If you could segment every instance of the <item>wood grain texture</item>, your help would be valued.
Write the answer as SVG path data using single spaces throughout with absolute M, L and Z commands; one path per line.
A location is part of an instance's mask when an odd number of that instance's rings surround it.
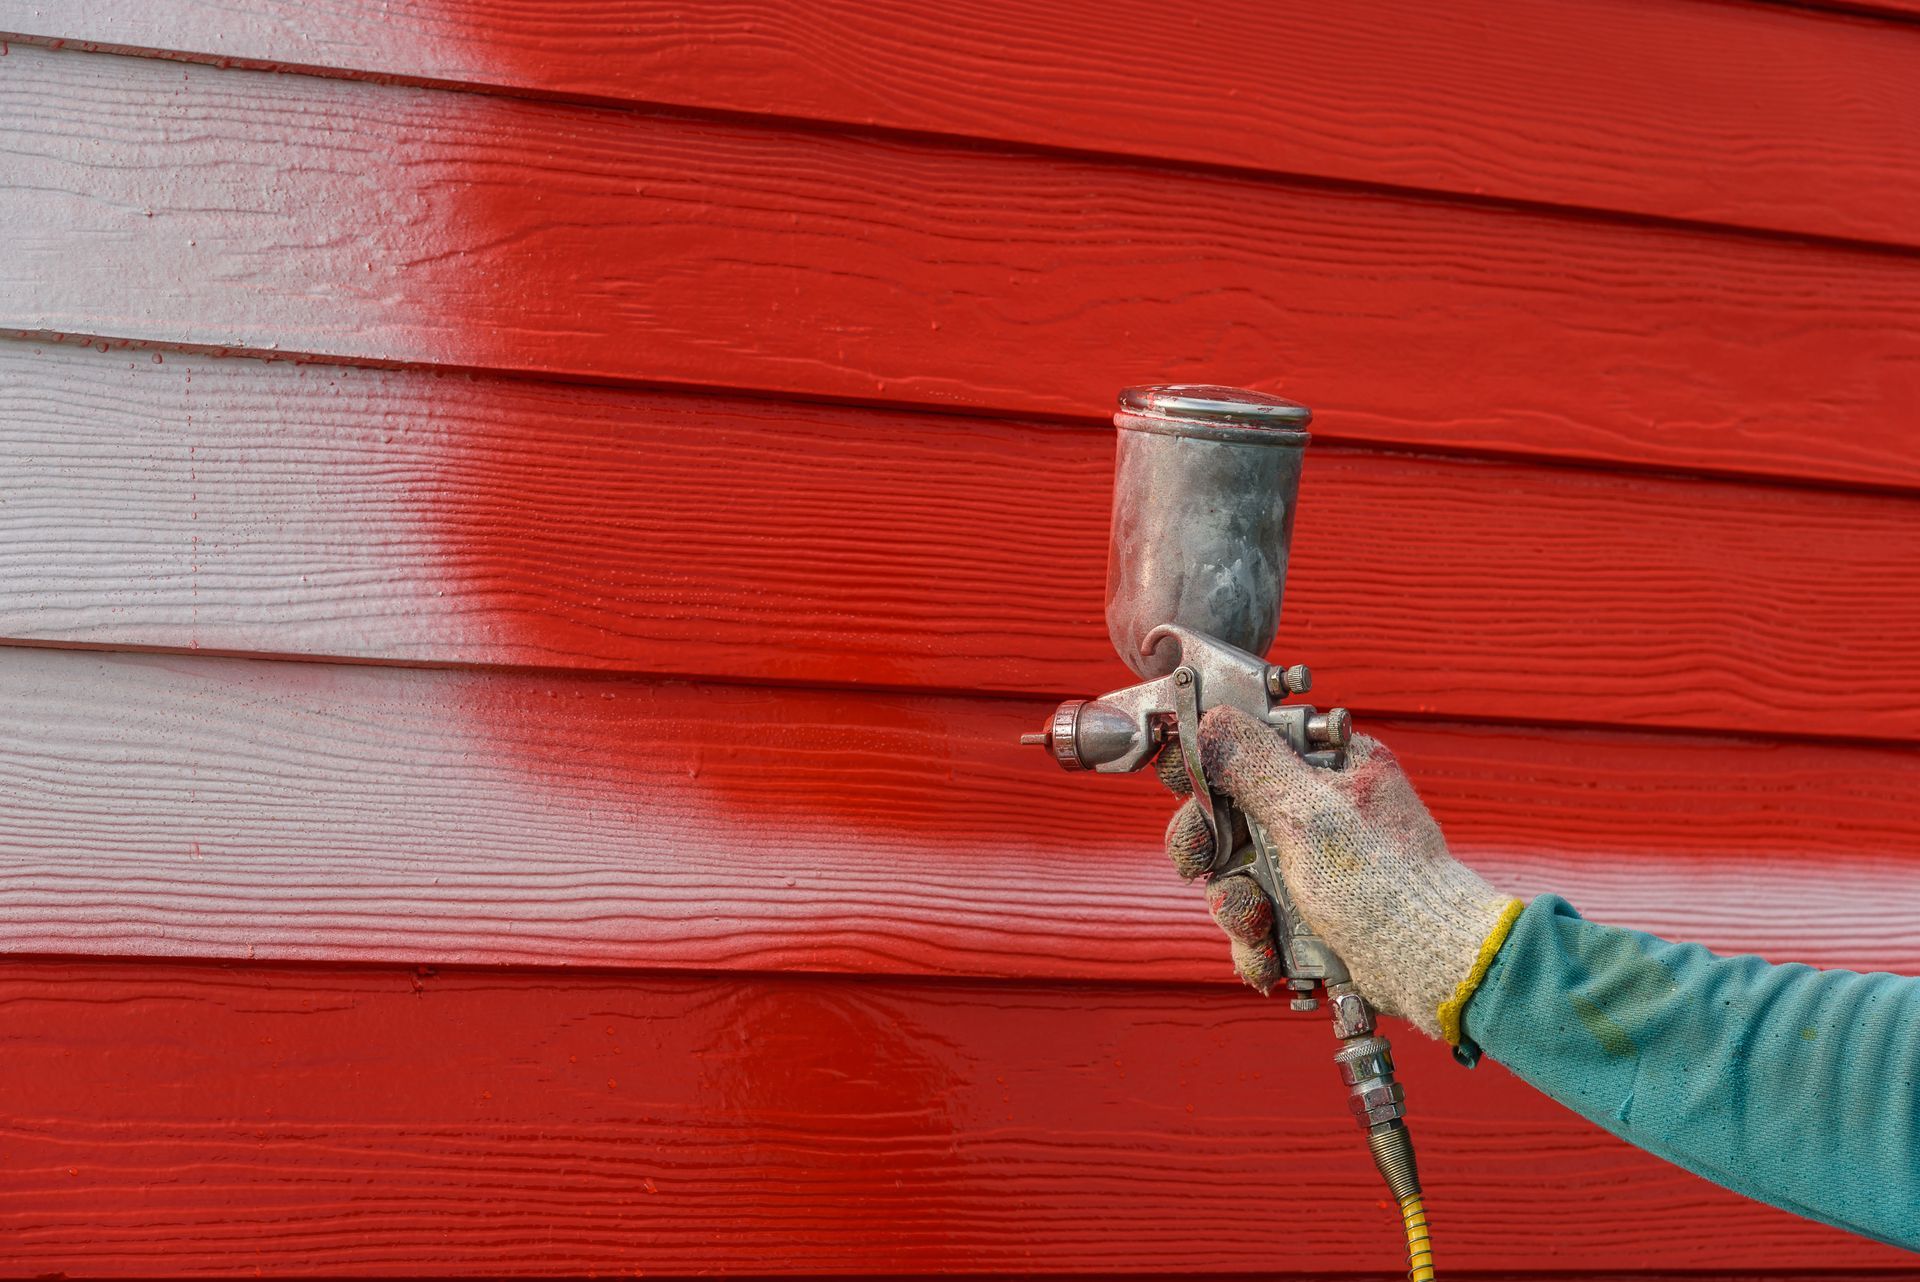
M 0 217 L 15 233 L 0 270 L 0 327 L 382 361 L 485 367 L 572 378 L 720 386 L 825 397 L 1096 418 L 1126 383 L 1184 378 L 1281 388 L 1315 404 L 1327 437 L 1908 486 L 1918 479 L 1909 426 L 1920 407 L 1920 259 L 1861 249 L 1715 234 L 917 141 L 873 140 L 434 91 L 15 47 L 0 79 L 0 142 L 7 154 Z
M 0 343 L 0 636 L 41 641 L 463 664 L 604 668 L 745 680 L 1085 694 L 1125 683 L 1102 622 L 1112 431 L 1041 423 L 163 354 Z M 1378 712 L 1913 739 L 1920 736 L 1920 525 L 1912 499 L 1316 447 L 1309 452 L 1280 654 L 1318 669 L 1317 699 Z
M 585 1273 L 1011 1270 L 1101 1275 L 1258 1269 L 1265 1275 L 1391 1273 L 1398 1232 L 1338 1091 L 1323 1023 L 1235 991 L 768 978 L 402 972 L 18 963 L 0 967 L 6 1163 L 0 1166 L 0 1266 L 10 1273 Z M 1631 1150 L 1491 1066 L 1465 1073 L 1422 1038 L 1396 1047 L 1416 1119 L 1441 1266 L 1550 1276 L 1603 1269 L 1909 1268 L 1910 1257 L 1739 1199 Z M 1258 1214 L 1245 1197 L 1248 1179 L 1312 1172 L 1282 1213 Z
M 1013 740 L 1045 711 L 1026 702 L 10 648 L 0 656 L 0 949 L 11 952 L 463 963 L 523 962 L 1234 982 L 1197 892 L 1174 879 L 1159 848 L 1169 801 L 1152 779 L 1068 776 Z M 1920 971 L 1920 878 L 1914 877 L 1920 754 L 1882 749 L 1380 722 L 1463 856 L 1517 894 L 1556 889 L 1595 917 L 1736 950 L 1832 965 Z
M 1383 0 L 1359 7 L 1213 2 L 1192 16 L 1146 0 L 970 3 L 962 15 L 900 0 L 767 0 L 671 7 L 635 0 L 556 4 L 516 0 L 90 0 L 86 5 L 0 0 L 0 31 L 111 49 L 443 83 L 507 92 L 762 114 L 977 138 L 1914 245 L 1920 238 L 1920 34 L 1838 15 L 1754 5 L 1626 0 L 1435 5 Z

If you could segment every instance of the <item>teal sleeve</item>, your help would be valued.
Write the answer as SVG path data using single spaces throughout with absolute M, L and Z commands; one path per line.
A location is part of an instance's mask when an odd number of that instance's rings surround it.
M 1544 895 L 1527 906 L 1465 1010 L 1464 1029 L 1469 1041 L 1554 1099 L 1641 1148 L 1752 1198 L 1895 1245 L 1920 1251 L 1920 979 L 1771 964 L 1752 956 L 1721 957 L 1706 949 L 1583 920 L 1563 899 Z

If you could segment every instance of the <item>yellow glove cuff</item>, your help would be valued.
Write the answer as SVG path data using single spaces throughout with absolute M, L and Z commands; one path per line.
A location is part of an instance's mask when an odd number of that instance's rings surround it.
M 1494 960 L 1524 908 L 1522 900 L 1514 899 L 1509 902 L 1480 946 L 1471 970 L 1456 986 L 1453 995 L 1437 1007 L 1437 1015 L 1442 1035 L 1450 1046 L 1459 1046 L 1463 1037 L 1462 1020 L 1465 1006 L 1485 978 Z

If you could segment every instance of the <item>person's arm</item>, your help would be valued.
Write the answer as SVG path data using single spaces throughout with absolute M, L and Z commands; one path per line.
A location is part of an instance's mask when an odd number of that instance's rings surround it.
M 1304 916 L 1343 958 L 1371 1004 L 1453 1044 L 1464 1063 L 1484 1051 L 1559 1102 L 1638 1146 L 1745 1195 L 1896 1245 L 1920 1251 L 1920 979 L 1769 964 L 1583 920 L 1557 896 L 1543 896 L 1523 908 L 1451 856 L 1436 825 L 1389 752 L 1372 740 L 1357 739 L 1345 770 L 1325 771 L 1306 765 L 1272 732 L 1242 713 L 1210 712 L 1201 732 L 1205 769 L 1275 839 L 1290 892 Z M 1278 978 L 1269 907 L 1250 880 L 1234 876 L 1209 885 L 1209 905 L 1233 942 L 1236 968 L 1263 992 Z M 1166 844 L 1178 868 L 1191 877 L 1207 863 L 1205 826 L 1189 801 L 1170 823 Z
M 1547 1095 L 1634 1144 L 1744 1195 L 1895 1245 L 1920 1250 L 1920 979 L 1772 964 L 1753 956 L 1721 957 L 1704 948 L 1583 920 L 1563 899 L 1549 895 L 1534 900 L 1522 913 L 1465 1010 L 1465 1037 Z

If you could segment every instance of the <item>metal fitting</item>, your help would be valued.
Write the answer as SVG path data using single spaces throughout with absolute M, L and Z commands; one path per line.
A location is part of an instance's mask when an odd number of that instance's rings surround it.
M 1349 1108 L 1363 1127 L 1372 1127 L 1404 1117 L 1404 1091 L 1393 1079 L 1393 1065 L 1387 1040 L 1377 1036 L 1366 1036 L 1352 1040 L 1334 1055 L 1343 1081 L 1349 1088 Z
M 1397 1082 L 1383 1086 L 1370 1087 L 1349 1096 L 1349 1107 L 1359 1124 L 1368 1128 L 1405 1118 L 1404 1089 Z
M 1383 1048 L 1338 1061 L 1342 1080 L 1350 1088 L 1364 1088 L 1378 1081 L 1390 1080 L 1393 1072 L 1393 1065 L 1388 1051 Z
M 1078 757 L 1076 741 L 1076 729 L 1079 710 L 1086 700 L 1068 700 L 1059 704 L 1049 719 L 1048 727 L 1039 733 L 1022 735 L 1022 745 L 1046 747 L 1063 769 L 1076 770 L 1084 768 Z
M 1396 1121 L 1369 1128 L 1368 1142 L 1377 1167 L 1396 1198 L 1402 1200 L 1420 1193 L 1420 1181 L 1410 1136 L 1403 1122 Z
M 1359 992 L 1349 984 L 1327 984 L 1326 993 L 1335 1035 L 1345 1041 L 1364 1036 L 1373 1032 L 1375 1027 L 1371 1009 Z

